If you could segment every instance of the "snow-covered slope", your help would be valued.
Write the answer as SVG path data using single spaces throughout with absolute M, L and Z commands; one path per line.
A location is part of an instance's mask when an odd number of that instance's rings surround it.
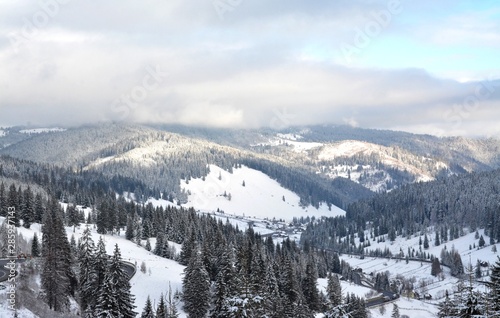
M 184 267 L 176 262 L 165 258 L 159 257 L 133 242 L 125 239 L 123 231 L 120 235 L 102 235 L 106 245 L 106 250 L 109 255 L 113 254 L 115 243 L 119 246 L 123 260 L 133 263 L 137 265 L 137 272 L 131 280 L 131 292 L 135 297 L 136 312 L 141 313 L 144 306 L 149 295 L 153 303 L 157 304 L 161 293 L 167 294 L 170 286 L 174 294 L 177 291 L 182 291 L 182 280 Z M 18 232 L 26 238 L 32 238 L 35 232 L 40 239 L 42 237 L 40 224 L 31 224 L 30 230 L 19 226 Z M 82 225 L 73 232 L 73 227 L 65 227 L 69 239 L 73 234 L 77 241 L 82 235 L 86 225 Z M 3 302 L 0 306 L 0 318 L 12 317 L 10 312 L 7 307 Z M 93 241 L 96 245 L 101 235 L 97 233 L 94 225 L 91 225 Z M 26 318 L 36 317 L 28 311 L 24 309 L 21 313 L 20 317 Z M 139 270 L 142 262 L 144 262 L 147 269 L 145 274 Z M 186 317 L 186 314 L 182 311 L 180 303 L 177 306 L 182 318 Z M 154 248 L 155 239 L 151 239 L 151 244 Z M 0 225 L 6 218 L 0 217 Z M 0 291 L 1 298 L 4 291 Z
M 188 193 L 188 202 L 184 205 L 198 210 L 211 212 L 219 209 L 229 214 L 271 219 L 273 218 L 291 221 L 293 217 L 332 216 L 342 215 L 346 212 L 332 205 L 331 212 L 325 204 L 321 205 L 319 209 L 310 206 L 302 208 L 299 204 L 300 199 L 296 194 L 282 187 L 279 183 L 260 172 L 244 166 L 233 170 L 232 174 L 214 165 L 210 165 L 210 174 L 204 179 L 193 179 L 187 182 L 182 180 L 182 186 Z

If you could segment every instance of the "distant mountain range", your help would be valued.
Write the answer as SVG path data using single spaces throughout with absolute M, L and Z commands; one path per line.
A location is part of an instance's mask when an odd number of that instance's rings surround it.
M 307 203 L 315 205 L 322 201 L 341 206 L 360 199 L 372 196 L 374 192 L 385 192 L 409 183 L 434 180 L 443 176 L 478 171 L 487 171 L 500 167 L 500 139 L 475 139 L 459 137 L 440 138 L 429 135 L 419 135 L 402 132 L 354 128 L 347 126 L 316 126 L 294 127 L 279 131 L 268 129 L 245 130 L 202 128 L 173 125 L 145 125 L 111 123 L 77 127 L 68 129 L 29 127 L 12 127 L 0 129 L 0 155 L 71 168 L 75 171 L 93 170 L 108 175 L 118 175 L 139 179 L 150 187 L 152 193 L 165 193 L 181 201 L 186 202 L 186 194 L 180 186 L 180 180 L 207 176 L 209 163 L 229 171 L 237 165 L 242 164 L 265 173 L 299 195 Z

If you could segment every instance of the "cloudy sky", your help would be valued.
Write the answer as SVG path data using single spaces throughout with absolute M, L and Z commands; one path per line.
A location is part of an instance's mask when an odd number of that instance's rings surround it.
M 268 126 L 280 128 L 290 125 L 330 123 L 445 135 L 471 135 L 500 136 L 500 5 L 497 0 L 468 1 L 452 0 L 429 1 L 389 0 L 202 0 L 134 1 L 124 0 L 92 2 L 79 0 L 0 0 L 0 125 L 69 125 L 112 120 L 176 123 L 222 127 L 253 127 Z

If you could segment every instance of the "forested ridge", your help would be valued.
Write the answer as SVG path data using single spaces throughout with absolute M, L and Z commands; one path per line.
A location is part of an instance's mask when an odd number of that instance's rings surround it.
M 369 230 L 375 238 L 385 236 L 392 240 L 397 236 L 410 237 L 417 234 L 421 235 L 426 232 L 428 227 L 434 227 L 441 237 L 449 238 L 456 238 L 463 234 L 464 227 L 474 231 L 479 228 L 484 228 L 486 233 L 495 242 L 500 241 L 500 169 L 487 172 L 473 173 L 461 176 L 453 176 L 426 183 L 419 183 L 411 184 L 384 194 L 379 194 L 370 199 L 352 203 L 346 210 L 346 218 L 324 219 L 308 225 L 307 229 L 302 235 L 302 240 L 307 241 L 316 247 L 329 248 L 334 248 L 338 250 L 361 252 L 363 247 L 352 245 L 355 240 L 351 239 L 351 244 L 346 244 L 346 240 L 339 240 L 344 237 L 363 237 L 360 242 L 364 243 L 364 231 Z
M 99 234 L 115 234 L 125 230 L 125 237 L 137 243 L 155 236 L 156 246 L 144 246 L 159 256 L 173 259 L 186 266 L 182 296 L 185 311 L 192 317 L 219 317 L 232 316 L 253 317 L 265 315 L 272 317 L 313 317 L 315 312 L 343 311 L 356 313 L 357 318 L 366 316 L 364 300 L 350 294 L 335 303 L 328 299 L 339 299 L 340 288 L 331 289 L 328 295 L 321 294 L 316 286 L 318 277 L 326 278 L 329 272 L 347 276 L 352 270 L 347 263 L 339 261 L 338 255 L 310 248 L 302 249 L 294 241 L 287 239 L 281 244 L 275 244 L 271 237 L 264 238 L 250 228 L 241 230 L 227 222 L 205 215 L 199 215 L 194 211 L 172 206 L 166 208 L 140 204 L 115 195 L 120 182 L 109 178 L 102 178 L 98 184 L 93 178 L 99 179 L 101 175 L 88 172 L 77 173 L 47 165 L 35 165 L 29 162 L 3 158 L 2 177 L 19 178 L 23 185 L 18 187 L 0 182 L 0 216 L 9 216 L 8 207 L 13 207 L 16 212 L 15 225 L 28 228 L 34 223 L 44 223 L 41 241 L 34 237 L 31 244 L 34 256 L 41 255 L 40 269 L 42 293 L 40 297 L 53 311 L 68 312 L 71 298 L 77 299 L 84 317 L 135 317 L 130 287 L 119 265 L 121 259 L 119 247 L 108 262 L 101 242 L 94 244 L 87 231 L 78 243 L 66 236 L 64 226 L 83 226 L 94 223 Z M 31 191 L 30 183 L 36 183 L 46 190 L 47 196 Z M 87 218 L 76 208 L 77 204 L 91 207 L 92 211 Z M 170 242 L 182 244 L 182 249 L 177 252 Z M 63 200 L 68 206 L 65 210 L 58 204 Z M 27 289 L 19 297 L 26 297 Z

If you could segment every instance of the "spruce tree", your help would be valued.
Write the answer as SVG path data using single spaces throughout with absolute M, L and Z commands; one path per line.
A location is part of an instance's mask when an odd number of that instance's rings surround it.
M 448 289 L 447 291 L 446 289 L 445 296 L 445 300 L 439 304 L 439 308 L 438 317 L 441 318 L 451 317 L 456 316 L 455 304 L 453 302 L 449 297 Z
M 305 276 L 302 283 L 302 291 L 306 302 L 309 308 L 314 311 L 318 310 L 320 305 L 319 302 L 319 292 L 317 286 L 317 278 L 318 280 L 317 268 L 312 256 L 310 256 L 308 261 L 305 272 Z
M 108 276 L 104 279 L 111 281 L 115 290 L 115 295 L 117 300 L 118 308 L 122 318 L 131 318 L 136 316 L 136 312 L 134 312 L 134 298 L 130 292 L 131 287 L 129 281 L 129 276 L 125 271 L 122 266 L 122 261 L 121 254 L 119 249 L 118 244 L 115 244 L 115 249 L 108 268 Z
M 160 297 L 156 311 L 156 317 L 159 318 L 167 318 L 167 308 L 164 297 L 163 293 L 161 293 Z
M 431 267 L 431 275 L 436 277 L 438 275 L 442 272 L 441 267 L 441 265 L 438 258 L 437 257 L 433 259 Z
M 151 301 L 149 295 L 148 295 L 145 306 L 142 312 L 141 317 L 142 318 L 155 318 L 155 314 L 154 314 Z
M 184 239 L 181 250 L 179 258 L 179 263 L 183 265 L 187 265 L 191 259 L 192 255 L 195 250 L 196 244 L 195 230 L 194 229 L 190 229 L 186 239 Z
M 484 247 L 485 245 L 485 241 L 483 235 L 481 235 L 479 239 L 478 246 L 480 248 Z
M 400 318 L 399 308 L 397 304 L 393 304 L 393 308 L 391 316 L 391 318 Z
M 127 218 L 127 222 L 125 234 L 125 238 L 128 240 L 129 240 L 133 241 L 134 237 L 134 221 L 133 217 L 129 216 Z
M 500 257 L 497 256 L 497 260 L 495 264 L 491 267 L 490 282 L 488 285 L 490 290 L 488 297 L 489 303 L 494 307 L 490 309 L 496 316 L 493 317 L 500 317 Z
M 229 306 L 229 300 L 234 294 L 236 290 L 236 282 L 235 278 L 234 261 L 231 251 L 229 249 L 224 251 L 221 257 L 219 265 L 219 271 L 216 277 L 214 288 L 214 292 L 212 296 L 212 308 L 210 313 L 210 317 L 231 317 L 231 312 Z
M 43 263 L 42 267 L 41 280 L 43 293 L 43 297 L 51 309 L 62 312 L 69 309 L 69 296 L 73 295 L 77 282 L 76 277 L 72 269 L 72 257 L 69 244 L 62 220 L 62 213 L 59 208 L 57 200 L 53 199 L 45 216 L 42 230 L 43 234 L 42 239 L 43 243 L 42 248 Z
M 209 275 L 204 266 L 201 253 L 196 249 L 194 249 L 190 260 L 184 271 L 183 288 L 184 310 L 193 318 L 201 318 L 205 317 L 210 305 L 210 284 Z
M 13 214 L 13 222 L 16 227 L 20 227 L 20 214 L 21 212 L 19 202 L 18 194 L 14 183 L 13 185 L 13 182 L 9 188 L 9 192 L 7 201 L 7 205 L 8 207 L 12 207 L 17 212 Z
M 3 182 L 1 182 L 0 185 L 0 216 L 7 216 L 7 202 L 6 191 L 5 186 Z
M 40 257 L 41 253 L 40 252 L 40 246 L 37 233 L 35 232 L 33 237 L 31 249 L 31 253 L 32 257 Z
M 85 313 L 92 313 L 95 306 L 95 294 L 99 287 L 98 284 L 98 276 L 96 272 L 95 261 L 95 246 L 91 235 L 90 228 L 87 226 L 84 231 L 80 242 L 78 259 L 79 261 L 79 300 L 81 311 Z
M 423 245 L 424 249 L 428 249 L 429 247 L 429 241 L 427 235 L 426 236 L 425 234 L 424 239 Z
M 23 195 L 23 204 L 22 208 L 23 224 L 24 227 L 29 229 L 31 225 L 35 220 L 35 214 L 34 201 L 33 194 L 29 186 L 28 186 Z
M 96 283 L 99 289 L 103 284 L 108 265 L 108 256 L 106 252 L 106 249 L 104 241 L 102 236 L 101 235 L 97 244 L 96 253 L 94 262 L 94 266 L 95 272 L 97 276 L 97 281 Z
M 327 287 L 327 297 L 329 302 L 329 306 L 330 308 L 334 308 L 342 304 L 342 293 L 340 281 L 337 275 L 333 275 L 332 273 L 329 273 Z
M 43 201 L 42 197 L 40 193 L 37 193 L 35 197 L 34 206 L 34 222 L 41 223 L 42 221 L 45 209 L 43 205 Z
M 99 291 L 99 295 L 97 301 L 96 308 L 94 313 L 95 317 L 101 318 L 122 317 L 119 307 L 118 300 L 116 294 L 116 290 L 112 280 L 107 278 L 112 274 L 109 274 L 109 267 L 106 272 L 106 277 L 103 282 Z

